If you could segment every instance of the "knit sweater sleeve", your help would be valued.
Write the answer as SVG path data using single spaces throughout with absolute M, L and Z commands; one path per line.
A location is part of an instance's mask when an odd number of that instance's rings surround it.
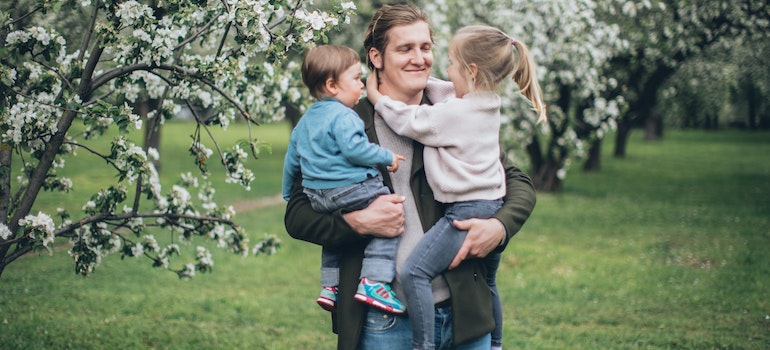
M 382 96 L 375 106 L 375 109 L 393 131 L 402 136 L 411 138 L 429 147 L 437 147 L 448 146 L 447 141 L 451 139 L 448 133 L 451 133 L 451 128 L 459 125 L 452 122 L 451 118 L 459 113 L 446 113 L 457 106 L 450 99 L 446 102 L 434 105 L 408 105 L 402 102 L 394 100 L 387 96 Z

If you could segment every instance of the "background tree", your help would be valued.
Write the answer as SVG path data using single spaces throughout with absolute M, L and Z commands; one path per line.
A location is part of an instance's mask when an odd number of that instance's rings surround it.
M 616 82 L 601 74 L 601 69 L 615 53 L 625 48 L 625 42 L 620 39 L 619 27 L 602 22 L 597 16 L 597 8 L 609 5 L 610 1 L 547 0 L 537 1 L 513 0 L 486 0 L 477 2 L 451 1 L 425 5 L 436 25 L 434 29 L 437 45 L 436 52 L 445 52 L 449 36 L 460 26 L 481 22 L 497 27 L 529 46 L 532 55 L 539 68 L 538 73 L 548 109 L 548 122 L 544 125 L 535 125 L 535 115 L 512 82 L 502 91 L 504 120 L 503 135 L 504 144 L 514 158 L 523 159 L 521 155 L 527 154 L 530 166 L 529 172 L 538 190 L 559 191 L 567 169 L 575 158 L 584 156 L 586 141 L 602 138 L 615 127 L 615 120 L 624 104 L 622 96 L 606 99 L 607 91 L 616 87 Z M 437 57 L 438 74 L 443 76 L 446 65 L 444 54 Z
M 739 45 L 741 41 L 766 39 L 769 11 L 767 1 L 750 0 L 737 3 L 719 0 L 691 1 L 665 0 L 632 1 L 616 0 L 578 1 L 549 1 L 487 0 L 472 2 L 450 1 L 424 4 L 436 25 L 437 52 L 445 51 L 448 36 L 459 26 L 481 22 L 498 27 L 528 44 L 535 59 L 541 67 L 541 78 L 549 114 L 549 124 L 537 127 L 533 124 L 532 114 L 522 100 L 503 106 L 506 119 L 503 138 L 512 155 L 528 155 L 530 166 L 529 171 L 539 190 L 558 191 L 567 169 L 574 160 L 583 159 L 584 170 L 594 170 L 600 167 L 601 144 L 608 131 L 616 130 L 615 154 L 622 157 L 632 126 L 645 125 L 649 139 L 662 133 L 662 116 L 654 113 L 666 83 L 687 61 L 701 56 L 703 52 L 716 45 Z M 443 55 L 437 55 L 437 75 L 443 75 Z M 504 101 L 515 99 L 515 93 L 504 96 Z M 753 85 L 743 85 L 750 92 Z
M 661 96 L 661 90 L 667 82 L 688 60 L 700 57 L 702 53 L 715 45 L 729 43 L 736 44 L 753 40 L 766 40 L 770 18 L 770 6 L 767 1 L 751 0 L 737 2 L 722 0 L 691 1 L 669 0 L 650 0 L 639 2 L 627 2 L 608 8 L 606 19 L 623 27 L 622 36 L 629 44 L 629 48 L 614 58 L 608 71 L 619 81 L 622 88 L 618 93 L 622 93 L 628 103 L 628 108 L 619 119 L 614 153 L 617 158 L 626 155 L 626 146 L 629 135 L 634 126 L 644 126 L 646 139 L 654 139 L 661 134 L 660 128 L 663 123 L 654 112 Z
M 290 52 L 326 39 L 326 33 L 347 19 L 356 7 L 350 2 L 339 3 L 328 11 L 309 9 L 303 1 L 212 1 L 200 0 L 140 1 L 40 0 L 24 6 L 4 2 L 0 18 L 0 114 L 0 180 L 0 275 L 6 266 L 33 249 L 51 249 L 55 237 L 70 238 L 76 273 L 88 276 L 108 253 L 147 257 L 154 266 L 174 271 L 182 278 L 192 277 L 196 271 L 210 271 L 213 262 L 207 249 L 198 246 L 194 261 L 175 268 L 170 259 L 181 252 L 178 242 L 192 242 L 196 237 L 214 240 L 219 246 L 241 254 L 273 251 L 278 241 L 270 236 L 252 246 L 233 218 L 234 208 L 219 205 L 213 200 L 215 191 L 207 177 L 210 164 L 221 161 L 228 181 L 248 188 L 256 175 L 243 165 L 250 155 L 256 157 L 263 145 L 254 136 L 226 148 L 210 136 L 210 127 L 226 128 L 237 118 L 244 119 L 249 128 L 261 122 L 283 118 L 285 101 L 301 104 L 302 97 L 296 85 L 297 63 L 285 60 Z M 179 184 L 163 188 L 152 160 L 158 159 L 157 149 L 136 144 L 127 131 L 146 127 L 137 110 L 144 98 L 154 100 L 157 107 L 144 112 L 158 126 L 185 106 L 195 112 L 197 105 L 212 112 L 207 117 L 193 112 L 190 153 L 198 174 L 182 173 Z M 116 182 L 106 184 L 75 214 L 60 210 L 55 214 L 37 211 L 40 191 L 67 191 L 77 185 L 56 173 L 76 151 L 104 162 L 115 171 Z M 107 149 L 98 149 L 92 142 L 112 129 L 121 131 Z M 162 247 L 152 233 L 167 232 L 170 243 Z M 198 189 L 197 202 L 188 191 Z

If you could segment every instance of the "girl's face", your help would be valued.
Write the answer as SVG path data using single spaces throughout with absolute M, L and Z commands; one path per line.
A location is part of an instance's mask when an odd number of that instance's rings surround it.
M 454 43 L 450 42 L 449 55 L 449 64 L 447 68 L 447 73 L 450 80 L 453 84 L 455 91 L 456 97 L 461 98 L 470 91 L 469 80 L 469 76 L 466 68 L 460 65 L 454 54 Z
M 336 94 L 334 97 L 347 106 L 351 108 L 356 105 L 361 95 L 364 86 L 361 80 L 362 74 L 362 64 L 359 62 L 350 66 L 341 74 L 336 82 Z

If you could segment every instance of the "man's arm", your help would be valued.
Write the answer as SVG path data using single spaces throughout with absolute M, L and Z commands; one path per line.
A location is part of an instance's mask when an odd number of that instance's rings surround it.
M 284 219 L 286 230 L 291 237 L 320 245 L 333 247 L 363 242 L 366 235 L 382 237 L 394 237 L 400 235 L 403 231 L 404 216 L 402 203 L 404 199 L 399 195 L 385 195 L 379 197 L 365 209 L 349 212 L 339 210 L 326 214 L 317 213 L 311 206 L 310 202 L 299 183 L 295 182 L 287 205 Z
M 455 226 L 459 229 L 468 231 L 466 239 L 450 265 L 450 269 L 456 267 L 466 258 L 484 257 L 499 246 L 507 246 L 508 241 L 519 231 L 529 217 L 536 203 L 536 193 L 530 178 L 514 165 L 507 157 L 503 156 L 501 160 L 504 166 L 506 175 L 506 193 L 503 206 L 489 219 L 472 219 L 460 221 L 455 221 Z

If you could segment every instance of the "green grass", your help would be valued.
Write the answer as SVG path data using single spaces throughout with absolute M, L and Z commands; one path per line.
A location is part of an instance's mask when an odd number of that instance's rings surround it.
M 498 277 L 505 310 L 505 347 L 513 349 L 770 349 L 770 258 L 767 253 L 770 241 L 770 133 L 670 131 L 660 143 L 645 143 L 634 133 L 626 159 L 613 159 L 607 146 L 602 170 L 593 174 L 571 170 L 561 194 L 539 194 L 536 211 L 505 253 Z M 30 255 L 11 264 L 0 278 L 0 343 L 4 349 L 133 349 L 138 348 L 179 349 L 331 349 L 336 344 L 327 314 L 315 305 L 320 250 L 315 246 L 290 239 L 283 231 L 281 204 L 238 214 L 235 219 L 255 238 L 269 232 L 282 236 L 284 245 L 276 256 L 241 258 L 213 248 L 215 271 L 181 282 L 173 274 L 154 270 L 144 261 L 111 256 L 88 279 L 76 276 L 64 246 L 52 255 Z M 248 164 L 261 175 L 251 192 L 222 188 L 217 196 L 231 203 L 280 192 L 280 167 L 289 127 L 280 124 L 257 128 L 258 137 L 275 141 L 273 155 Z M 162 148 L 163 156 L 186 150 L 187 136 L 180 125 L 171 127 L 185 146 L 180 151 L 171 146 Z

